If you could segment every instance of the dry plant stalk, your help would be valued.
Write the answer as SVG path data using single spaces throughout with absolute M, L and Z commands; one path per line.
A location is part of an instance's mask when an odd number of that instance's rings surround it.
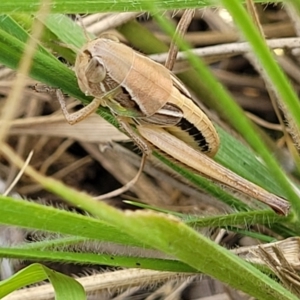
M 84 288 L 88 295 L 98 292 L 114 291 L 115 289 L 119 290 L 142 286 L 153 285 L 172 280 L 180 280 L 194 278 L 196 275 L 185 273 L 179 274 L 172 272 L 166 272 L 149 270 L 135 269 L 128 270 L 122 270 L 110 272 L 111 273 L 96 274 L 76 279 Z M 53 299 L 55 295 L 53 287 L 51 284 L 45 284 L 40 286 L 28 288 L 24 290 L 16 291 L 5 297 L 5 300 L 24 300 L 24 293 L 28 298 L 25 299 L 34 299 L 39 300 Z

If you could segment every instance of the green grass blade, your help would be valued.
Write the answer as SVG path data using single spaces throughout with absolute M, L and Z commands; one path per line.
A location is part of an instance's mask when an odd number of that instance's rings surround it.
M 282 100 L 285 104 L 294 120 L 295 124 L 298 126 L 298 130 L 300 130 L 300 104 L 298 96 L 291 85 L 289 80 L 276 61 L 273 54 L 265 42 L 264 38 L 260 34 L 254 23 L 250 18 L 245 9 L 238 0 L 221 0 L 224 6 L 231 14 L 235 22 L 241 31 L 243 35 L 249 43 L 253 50 L 253 52 L 257 57 L 261 65 L 265 71 L 273 85 L 273 87 L 278 93 Z
M 229 11 L 243 35 L 249 42 L 262 67 L 263 67 L 270 80 L 273 84 L 273 88 L 276 89 L 282 100 L 285 104 L 298 127 L 300 130 L 300 104 L 298 98 L 285 75 L 276 62 L 270 50 L 261 36 L 243 7 L 238 0 L 222 0 L 224 7 Z M 250 144 L 261 156 L 272 171 L 274 175 L 274 180 L 285 190 L 289 200 L 292 204 L 299 221 L 300 218 L 300 204 L 299 197 L 281 168 L 274 159 L 268 150 L 257 135 L 252 136 L 255 133 L 251 126 L 249 127 L 246 123 L 248 122 L 240 122 L 240 120 L 233 118 L 236 122 L 236 128 L 240 127 L 240 131 Z
M 54 208 L 54 207 L 42 205 L 27 201 L 8 197 L 0 196 L 0 208 L 1 214 L 0 223 L 6 225 L 12 225 L 32 229 L 59 233 L 62 234 L 74 235 L 78 237 L 83 237 L 87 239 L 92 239 L 135 246 L 142 246 L 142 244 L 128 236 L 120 233 L 120 231 L 104 222 L 90 217 Z
M 13 291 L 31 284 L 33 284 L 46 279 L 49 279 L 54 288 L 55 292 L 55 300 L 82 300 L 86 299 L 86 295 L 83 288 L 76 280 L 58 272 L 52 270 L 40 264 L 32 264 L 17 273 L 10 278 L 0 282 L 0 299 L 7 295 Z
M 292 4 L 298 15 L 300 15 L 300 2 L 297 0 L 289 0 L 286 2 L 290 2 Z
M 105 265 L 109 266 L 127 268 L 137 268 L 165 271 L 175 272 L 196 273 L 195 269 L 179 261 L 168 259 L 164 259 L 141 257 L 135 257 L 131 255 L 126 256 L 112 254 L 92 253 L 77 253 L 65 251 L 53 251 L 29 249 L 25 249 L 21 248 L 0 248 L 0 257 L 23 259 L 24 260 L 37 260 L 41 262 L 45 261 L 80 264 Z M 142 248 L 141 250 L 141 256 L 142 254 Z
M 54 13 L 87 13 L 110 12 L 139 11 L 147 11 L 149 1 L 141 0 L 130 1 L 118 0 L 92 0 L 88 1 L 76 0 L 51 0 L 51 11 Z M 169 1 L 155 0 L 150 1 L 160 10 L 164 11 L 170 9 L 201 8 L 209 6 L 215 6 L 215 1 L 207 0 L 197 1 L 199 0 L 171 0 Z M 0 11 L 3 13 L 11 13 L 15 12 L 30 13 L 36 12 L 39 8 L 40 0 L 28 0 L 24 1 L 20 0 L 11 1 L 7 0 L 1 0 L 0 5 Z M 255 1 L 259 3 L 264 1 Z M 272 2 L 280 2 L 276 0 Z
M 88 13 L 108 12 L 141 11 L 145 11 L 147 8 L 147 1 L 141 0 L 130 1 L 116 0 L 94 0 L 90 1 L 74 0 L 51 0 L 51 13 Z M 29 0 L 23 1 L 19 0 L 15 1 L 2 0 L 0 4 L 0 11 L 3 13 L 22 12 L 29 13 L 35 12 L 39 9 L 40 0 Z M 200 2 L 197 0 L 176 0 L 170 1 L 152 0 L 153 4 L 159 9 L 165 10 L 169 9 L 194 8 L 201 8 L 212 4 L 212 2 L 208 0 L 204 0 Z

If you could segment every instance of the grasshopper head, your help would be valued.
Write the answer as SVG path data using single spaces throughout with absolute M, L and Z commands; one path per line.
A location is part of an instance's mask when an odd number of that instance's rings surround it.
M 81 90 L 87 95 L 91 95 L 97 97 L 105 92 L 102 87 L 101 83 L 105 80 L 106 74 L 106 69 L 100 57 L 94 53 L 93 48 L 95 41 L 91 41 L 82 48 L 80 52 L 77 56 L 75 64 L 75 70 L 78 81 L 78 84 Z

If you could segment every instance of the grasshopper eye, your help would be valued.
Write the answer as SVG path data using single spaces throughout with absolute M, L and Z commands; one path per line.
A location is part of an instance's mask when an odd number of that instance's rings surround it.
M 85 55 L 90 59 L 92 58 L 92 55 L 90 51 L 88 50 L 84 50 L 83 53 Z
M 87 66 L 85 70 L 85 74 L 87 79 L 92 83 L 99 83 L 103 81 L 105 79 L 106 75 L 106 70 L 102 63 L 98 57 L 92 57 L 89 61 Z

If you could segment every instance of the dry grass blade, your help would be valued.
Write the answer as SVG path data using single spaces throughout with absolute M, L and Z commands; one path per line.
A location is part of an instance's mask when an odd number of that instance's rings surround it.
M 144 154 L 143 154 L 140 165 L 139 169 L 135 176 L 129 181 L 120 188 L 108 193 L 97 196 L 95 199 L 100 200 L 111 198 L 118 196 L 124 193 L 132 188 L 136 183 L 139 179 L 143 171 L 146 161 L 147 156 Z
M 149 284 L 154 285 L 176 278 L 181 279 L 186 278 L 191 276 L 191 274 L 179 275 L 169 272 L 162 272 L 137 269 L 131 269 L 129 270 L 124 270 L 107 273 L 92 275 L 86 277 L 82 277 L 77 279 L 84 287 L 88 295 L 98 294 L 98 297 L 106 295 L 107 291 L 113 292 L 115 289 L 121 290 L 143 285 L 147 286 Z M 36 287 L 28 288 L 25 290 L 15 292 L 3 299 L 8 300 L 18 300 L 31 299 L 42 300 L 53 299 L 54 295 L 54 291 L 51 284 L 46 284 Z
M 170 70 L 172 70 L 177 56 L 178 51 L 178 47 L 176 44 L 176 39 L 178 38 L 182 38 L 184 35 L 193 18 L 195 13 L 195 9 L 188 9 L 186 10 L 185 10 L 180 20 L 177 25 L 175 36 L 173 37 L 169 48 L 168 57 L 166 61 L 165 62 L 165 67 L 169 69 Z
M 192 49 L 190 51 L 194 54 L 203 58 L 207 63 L 211 63 L 219 61 L 223 59 L 247 53 L 250 51 L 250 47 L 248 43 L 244 42 L 234 42 L 236 43 L 231 43 L 220 45 L 214 46 L 210 46 Z M 266 40 L 268 45 L 271 49 L 282 48 L 292 49 L 296 49 L 300 47 L 300 38 L 278 38 L 280 39 Z M 162 53 L 160 54 L 156 54 L 148 56 L 155 61 L 162 63 L 166 61 L 168 54 L 166 53 Z M 186 56 L 184 52 L 179 52 L 177 56 L 177 61 L 186 60 Z
M 66 122 L 64 116 L 45 116 L 22 119 L 18 119 L 11 122 L 10 135 L 40 135 L 46 137 L 57 137 L 68 138 L 82 142 L 105 143 L 112 141 L 124 141 L 128 140 L 128 137 L 113 126 L 103 119 L 96 115 L 91 115 L 82 122 L 71 126 Z
M 259 247 L 258 251 L 260 256 L 265 262 L 266 264 L 282 282 L 286 287 L 299 297 L 300 295 L 300 286 L 299 281 L 300 277 L 297 272 L 289 263 L 281 249 L 273 245 L 272 250 L 274 251 L 275 257 L 273 256 L 262 247 Z
M 258 15 L 257 10 L 253 1 L 254 0 L 246 0 L 246 3 L 247 9 L 254 23 L 259 30 L 262 35 L 264 34 L 263 31 L 263 29 Z
M 294 143 L 297 149 L 299 155 L 300 149 L 300 136 L 299 131 L 294 123 L 294 121 L 289 112 L 284 105 L 283 105 L 280 101 L 279 106 L 283 112 L 286 119 L 287 129 L 288 132 L 293 140 Z M 290 5 L 288 5 L 287 8 L 287 12 L 289 15 L 293 23 L 297 35 L 299 38 L 300 32 L 299 30 L 300 26 L 300 20 L 299 16 L 295 13 Z M 290 76 L 293 77 L 297 77 L 297 82 L 298 80 L 297 73 L 300 73 L 299 72 L 298 68 L 294 68 L 294 65 L 292 61 L 287 57 L 283 56 L 280 60 L 286 63 L 281 65 L 285 65 L 288 64 L 290 70 L 292 67 L 294 72 L 292 72 L 295 76 Z M 291 148 L 293 147 L 290 142 L 286 144 Z M 289 74 L 291 74 L 291 72 L 286 72 Z M 291 151 L 293 151 L 292 148 Z
M 9 187 L 8 186 L 3 194 L 5 196 L 9 195 L 9 194 L 17 183 L 23 174 L 26 168 L 30 162 L 31 159 L 33 154 L 33 151 L 31 151 L 28 156 L 23 167 L 22 167 L 12 183 L 11 183 Z
M 272 243 L 240 248 L 233 251 L 241 257 L 252 263 L 265 265 L 265 261 L 260 254 L 261 249 L 270 256 L 270 261 L 271 257 L 277 264 L 280 263 L 278 256 L 276 252 L 275 248 L 280 250 L 283 255 L 290 266 L 295 270 L 300 270 L 300 262 L 299 258 L 300 244 L 300 237 L 289 238 L 284 240 Z
M 32 60 L 37 44 L 37 42 L 40 38 L 42 34 L 44 26 L 36 19 L 31 32 L 31 37 L 26 46 L 25 51 L 19 66 L 17 77 L 14 82 L 11 92 L 2 111 L 1 120 L 6 121 L 0 128 L 0 146 L 8 132 L 9 128 L 9 121 L 13 119 L 18 106 L 20 97 L 23 89 L 26 83 L 26 76 L 29 72 Z M 50 10 L 50 1 L 48 4 L 48 0 L 43 0 L 39 9 L 39 15 L 46 17 Z
M 123 13 L 109 13 L 95 14 L 89 15 L 83 18 L 82 19 L 82 23 L 83 25 L 87 31 L 92 33 L 97 36 L 104 32 L 115 28 L 137 17 L 143 13 L 137 12 L 125 12 Z

